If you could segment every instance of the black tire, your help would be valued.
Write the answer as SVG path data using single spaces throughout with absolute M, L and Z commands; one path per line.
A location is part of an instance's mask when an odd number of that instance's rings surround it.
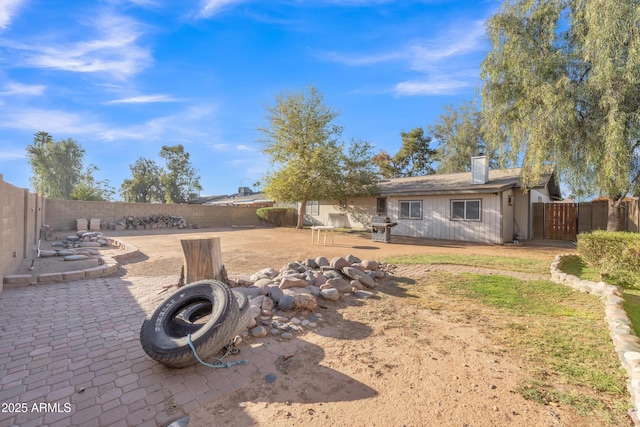
M 143 350 L 153 359 L 169 367 L 180 368 L 195 364 L 197 361 L 188 343 L 186 334 L 179 333 L 173 326 L 177 316 L 184 312 L 185 308 L 198 303 L 207 303 L 211 305 L 211 314 L 208 321 L 191 333 L 191 341 L 201 359 L 207 358 L 217 353 L 233 339 L 239 318 L 239 312 L 237 299 L 227 285 L 221 282 L 213 280 L 204 280 L 192 283 L 188 286 L 180 288 L 171 295 L 144 321 L 140 333 L 140 339 Z
M 192 334 L 201 328 L 203 324 L 194 323 L 211 314 L 211 304 L 207 302 L 197 302 L 185 308 L 180 317 L 175 318 L 170 326 L 174 335 L 181 336 L 186 336 L 190 333 Z M 236 299 L 238 304 L 239 314 L 238 324 L 233 336 L 240 335 L 244 329 L 246 329 L 251 319 L 251 314 L 249 309 L 250 305 L 246 295 L 233 289 L 231 290 Z

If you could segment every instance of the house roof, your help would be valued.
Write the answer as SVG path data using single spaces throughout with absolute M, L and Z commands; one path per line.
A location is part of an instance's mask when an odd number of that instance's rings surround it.
M 489 170 L 488 182 L 484 184 L 472 184 L 471 172 L 420 176 L 416 177 L 396 178 L 383 180 L 378 183 L 378 188 L 381 196 L 407 195 L 467 194 L 494 193 L 513 188 L 521 188 L 520 176 L 521 172 L 520 167 L 511 169 Z M 559 197 L 560 193 L 553 172 L 543 174 L 539 184 L 532 188 L 543 188 L 548 186 L 551 197 Z
M 243 196 L 235 195 L 225 197 L 208 202 L 203 203 L 209 205 L 241 205 L 258 204 L 262 204 L 273 203 L 273 200 L 267 198 L 264 193 L 259 192 L 248 195 Z

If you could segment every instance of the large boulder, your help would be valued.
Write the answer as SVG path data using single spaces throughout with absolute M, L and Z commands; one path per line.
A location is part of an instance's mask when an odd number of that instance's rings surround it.
M 374 288 L 376 285 L 375 281 L 368 275 L 364 272 L 352 267 L 345 267 L 341 270 L 345 275 L 355 280 L 357 280 L 365 286 L 369 288 Z

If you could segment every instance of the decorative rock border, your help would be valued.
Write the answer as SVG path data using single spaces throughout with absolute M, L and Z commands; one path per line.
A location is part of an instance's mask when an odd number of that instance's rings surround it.
M 77 270 L 53 273 L 44 273 L 39 275 L 35 278 L 30 274 L 10 275 L 4 276 L 3 281 L 4 285 L 8 288 L 22 287 L 34 284 L 41 284 L 65 282 L 93 278 L 108 277 L 116 272 L 120 261 L 133 257 L 139 254 L 139 249 L 136 247 L 118 239 L 108 238 L 109 243 L 112 244 L 125 251 L 124 253 L 111 256 L 102 256 L 103 264 L 93 267 L 81 270 Z
M 608 323 L 611 336 L 616 351 L 628 376 L 627 386 L 634 408 L 629 410 L 629 415 L 636 426 L 640 426 L 640 419 L 637 414 L 640 407 L 640 338 L 635 335 L 629 319 L 624 309 L 623 290 L 619 287 L 611 285 L 604 282 L 597 282 L 582 280 L 575 276 L 563 272 L 559 269 L 567 258 L 577 256 L 572 254 L 565 255 L 557 255 L 550 267 L 551 280 L 556 283 L 566 285 L 581 292 L 588 292 L 599 296 L 605 301 L 605 319 Z

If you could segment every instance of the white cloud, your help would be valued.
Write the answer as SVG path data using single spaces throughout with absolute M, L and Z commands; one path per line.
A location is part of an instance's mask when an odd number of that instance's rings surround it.
M 84 40 L 67 42 L 58 40 L 37 40 L 20 43 L 2 42 L 6 47 L 17 52 L 15 56 L 16 66 L 55 69 L 83 73 L 105 73 L 121 80 L 137 73 L 151 63 L 151 56 L 149 50 L 138 45 L 142 33 L 137 22 L 127 17 L 110 14 L 102 14 L 89 23 L 90 28 L 95 29 L 95 35 Z
M 434 95 L 455 94 L 474 86 L 477 82 L 479 70 L 469 70 L 468 62 L 477 62 L 470 58 L 484 50 L 485 34 L 484 21 L 478 20 L 470 22 L 457 22 L 451 26 L 449 30 L 442 32 L 432 39 L 417 41 L 394 50 L 362 54 L 348 54 L 332 52 L 320 56 L 324 59 L 349 66 L 369 66 L 383 63 L 394 62 L 405 63 L 408 69 L 415 71 L 421 74 L 420 78 L 410 81 L 399 82 L 394 86 L 392 91 L 401 96 L 422 95 Z
M 255 148 L 253 148 L 244 144 L 241 144 L 236 146 L 236 149 L 240 151 L 256 151 Z
M 107 102 L 107 104 L 135 104 L 148 103 L 171 102 L 175 102 L 178 100 L 168 95 L 164 95 L 160 94 L 158 95 L 143 95 L 127 98 L 119 99 Z
M 209 18 L 219 13 L 221 10 L 230 5 L 242 2 L 243 0 L 205 0 L 202 4 L 202 6 L 199 12 L 199 17 L 205 18 Z
M 19 7 L 24 3 L 24 0 L 2 0 L 0 3 L 0 29 L 5 30 L 8 28 Z
M 24 95 L 33 96 L 38 96 L 42 95 L 46 87 L 43 85 L 28 85 L 14 82 L 6 84 L 5 89 L 0 92 L 0 96 Z
M 207 138 L 211 136 L 212 130 L 210 125 L 211 117 L 218 111 L 216 106 L 202 104 L 193 106 L 184 111 L 171 115 L 154 118 L 143 123 L 116 129 L 103 130 L 98 136 L 101 139 L 107 141 L 130 140 L 140 140 L 149 141 L 166 139 L 169 134 L 173 140 L 179 141 L 182 140 Z M 202 119 L 207 119 L 207 124 L 200 123 Z
M 407 81 L 396 84 L 394 88 L 394 92 L 399 95 L 409 96 L 422 95 L 446 95 L 458 93 L 464 90 L 474 86 L 474 82 L 467 80 L 441 79 L 435 79 L 437 80 L 425 81 Z
M 89 117 L 57 110 L 29 109 L 4 109 L 1 117 L 5 120 L 0 120 L 0 127 L 36 132 L 42 129 L 46 129 L 50 133 L 54 135 L 57 134 L 69 135 L 78 134 L 90 134 L 103 131 L 104 127 Z
M 21 149 L 12 147 L 9 147 L 0 149 L 0 162 L 5 161 L 12 161 L 20 159 L 26 158 L 26 153 L 24 148 Z

